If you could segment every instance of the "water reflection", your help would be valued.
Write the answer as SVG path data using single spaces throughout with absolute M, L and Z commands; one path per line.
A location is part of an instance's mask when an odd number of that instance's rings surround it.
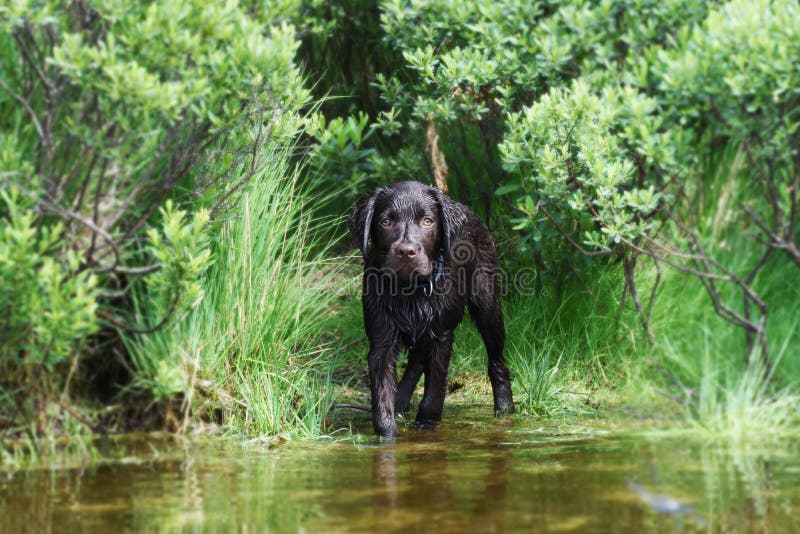
M 407 430 L 394 444 L 296 443 L 270 448 L 232 443 L 140 442 L 113 450 L 118 460 L 84 469 L 40 470 L 0 476 L 0 532 L 74 532 L 250 530 L 255 531 L 374 531 L 501 532 L 522 530 L 559 532 L 582 531 L 640 532 L 644 531 L 777 532 L 795 530 L 794 518 L 800 511 L 800 492 L 795 483 L 800 467 L 796 444 L 759 451 L 726 449 L 722 446 L 683 439 L 644 438 L 622 433 L 599 433 L 592 422 L 582 422 L 580 428 L 534 427 L 542 422 L 518 417 L 502 422 L 486 419 L 484 413 L 464 411 L 434 431 Z M 669 510 L 660 505 L 666 502 L 678 503 Z
M 377 530 L 392 529 L 428 530 L 435 526 L 437 530 L 454 531 L 501 532 L 505 530 L 505 506 L 509 477 L 509 460 L 512 449 L 485 445 L 467 451 L 459 449 L 449 450 L 445 435 L 434 432 L 408 436 L 412 445 L 389 446 L 375 451 L 372 456 L 372 524 Z

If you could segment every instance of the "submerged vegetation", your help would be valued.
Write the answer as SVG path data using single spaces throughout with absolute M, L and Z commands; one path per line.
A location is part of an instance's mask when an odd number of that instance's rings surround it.
M 365 345 L 360 317 L 358 266 L 340 223 L 354 200 L 374 185 L 404 179 L 433 180 L 479 213 L 493 228 L 504 273 L 507 351 L 520 418 L 573 413 L 632 413 L 661 427 L 688 429 L 741 442 L 796 434 L 800 430 L 799 279 L 800 99 L 800 7 L 793 1 L 544 1 L 300 0 L 211 4 L 192 0 L 128 3 L 29 0 L 0 7 L 0 428 L 2 458 L 44 453 L 98 434 L 136 429 L 184 432 L 217 429 L 246 436 L 318 436 L 330 433 L 340 407 L 366 404 Z M 482 345 L 472 325 L 462 325 L 455 347 L 450 390 L 470 402 L 490 404 Z

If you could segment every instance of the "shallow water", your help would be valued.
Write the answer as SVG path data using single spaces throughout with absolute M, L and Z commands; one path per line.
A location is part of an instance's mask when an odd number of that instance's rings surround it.
M 81 469 L 32 470 L 0 475 L 0 532 L 246 531 L 251 532 L 429 531 L 444 532 L 495 532 L 518 531 L 555 532 L 695 532 L 800 532 L 800 459 L 797 444 L 734 452 L 718 444 L 614 429 L 599 420 L 544 421 L 522 417 L 493 420 L 483 407 L 447 409 L 447 421 L 434 430 L 404 430 L 396 444 L 356 443 L 352 440 L 272 444 L 206 440 L 127 440 L 107 452 L 116 458 Z M 359 430 L 369 433 L 367 420 L 359 418 Z

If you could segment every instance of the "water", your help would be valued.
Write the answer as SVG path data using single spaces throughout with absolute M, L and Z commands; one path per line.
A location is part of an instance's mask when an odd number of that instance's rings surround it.
M 127 439 L 106 452 L 112 459 L 81 469 L 33 470 L 0 475 L 0 532 L 246 531 L 251 532 L 388 532 L 392 531 L 481 532 L 533 531 L 540 532 L 800 532 L 800 458 L 796 444 L 760 449 L 731 450 L 717 443 L 656 436 L 616 429 L 598 420 L 544 421 L 522 417 L 494 420 L 483 407 L 447 409 L 447 421 L 434 430 L 406 430 L 394 444 L 356 443 L 352 440 L 284 443 L 240 442 L 213 440 Z M 369 433 L 368 422 L 359 415 L 359 430 Z

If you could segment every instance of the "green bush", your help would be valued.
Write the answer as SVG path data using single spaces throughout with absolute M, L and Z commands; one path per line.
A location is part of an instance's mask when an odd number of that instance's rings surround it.
M 627 285 L 641 313 L 646 313 L 631 275 L 638 256 L 645 255 L 700 277 L 718 313 L 747 332 L 746 357 L 753 351 L 760 352 L 768 368 L 766 327 L 769 305 L 755 291 L 752 283 L 774 250 L 800 266 L 795 237 L 797 225 L 798 143 L 800 100 L 792 87 L 797 85 L 798 6 L 790 2 L 732 2 L 711 10 L 702 24 L 680 30 L 665 44 L 652 45 L 627 64 L 625 69 L 599 86 L 592 76 L 578 78 L 569 88 L 553 89 L 520 112 L 509 114 L 507 135 L 500 148 L 509 177 L 499 192 L 511 194 L 521 214 L 516 226 L 553 260 L 561 260 L 551 245 L 566 238 L 582 255 L 612 254 L 625 260 Z M 720 260 L 717 241 L 698 225 L 704 215 L 707 167 L 719 159 L 719 147 L 738 145 L 748 158 L 751 185 L 735 215 L 745 232 L 756 228 L 761 234 L 751 242 L 764 258 L 740 270 Z M 728 282 L 740 293 L 735 297 L 719 286 Z
M 48 371 L 74 355 L 80 344 L 99 327 L 96 315 L 97 301 L 97 277 L 89 272 L 79 270 L 81 259 L 74 251 L 61 249 L 64 226 L 60 223 L 48 225 L 37 231 L 37 216 L 30 203 L 21 198 L 18 190 L 11 188 L 0 192 L 3 205 L 0 212 L 5 214 L 0 220 L 0 307 L 2 311 L 3 339 L 0 345 L 0 375 L 8 387 L 22 373 L 32 372 L 34 368 L 42 367 Z
M 610 87 L 597 94 L 582 80 L 577 80 L 570 88 L 553 90 L 523 112 L 510 115 L 508 122 L 509 133 L 500 148 L 510 179 L 500 192 L 515 197 L 519 209 L 524 215 L 518 219 L 516 228 L 525 231 L 539 247 L 543 243 L 552 243 L 564 235 L 591 250 L 620 251 L 624 242 L 644 245 L 641 238 L 655 234 L 660 217 L 654 217 L 670 198 L 665 186 L 680 170 L 677 154 L 683 145 L 680 134 L 664 128 L 657 101 L 629 87 Z
M 795 1 L 677 1 L 473 2 L 386 0 L 380 3 L 383 42 L 395 59 L 376 68 L 373 85 L 383 103 L 368 141 L 350 149 L 376 151 L 367 157 L 341 162 L 338 176 L 362 176 L 377 182 L 411 178 L 424 180 L 429 163 L 425 153 L 428 131 L 435 129 L 450 172 L 448 186 L 455 197 L 481 207 L 485 218 L 499 211 L 501 223 L 508 219 L 516 232 L 514 249 L 556 280 L 580 275 L 591 261 L 620 262 L 624 287 L 620 309 L 632 301 L 651 340 L 656 339 L 649 323 L 665 265 L 698 279 L 709 300 L 706 309 L 745 331 L 741 362 L 752 363 L 752 355 L 761 355 L 760 371 L 772 377 L 769 346 L 779 347 L 792 336 L 791 326 L 770 316 L 786 308 L 785 299 L 760 282 L 769 270 L 800 267 L 797 239 L 798 217 L 800 107 L 798 103 L 799 7 Z M 721 210 L 735 190 L 736 207 Z M 733 242 L 749 253 L 731 254 Z M 714 178 L 721 174 L 726 183 L 721 189 Z M 738 167 L 727 167 L 732 154 Z
M 70 396 L 87 394 L 88 384 L 113 381 L 156 402 L 166 422 L 185 429 L 193 416 L 224 421 L 232 428 L 263 434 L 322 431 L 329 398 L 323 388 L 329 376 L 315 365 L 327 295 L 310 292 L 306 268 L 320 276 L 327 270 L 312 250 L 326 250 L 321 240 L 307 239 L 312 217 L 302 195 L 333 190 L 342 203 L 328 208 L 342 214 L 353 197 L 374 184 L 444 173 L 452 196 L 473 206 L 491 223 L 506 264 L 537 267 L 537 287 L 558 286 L 553 310 L 534 311 L 565 339 L 588 333 L 578 344 L 517 344 L 514 367 L 526 377 L 519 385 L 531 412 L 553 411 L 578 354 L 601 373 L 609 358 L 624 373 L 621 357 L 607 358 L 620 334 L 630 338 L 630 355 L 643 346 L 623 322 L 637 313 L 659 358 L 669 353 L 664 337 L 680 331 L 654 311 L 667 265 L 692 276 L 711 301 L 694 319 L 705 324 L 713 311 L 746 333 L 739 372 L 745 404 L 755 405 L 769 393 L 756 379 L 774 376 L 768 348 L 786 346 L 796 324 L 776 315 L 792 309 L 770 273 L 796 273 L 800 260 L 797 243 L 800 133 L 800 9 L 795 1 L 620 0 L 576 1 L 269 0 L 221 3 L 157 0 L 141 6 L 115 0 L 84 2 L 25 0 L 0 5 L 0 246 L 0 323 L 7 331 L 1 347 L 0 423 L 15 436 L 73 427 L 83 412 L 69 409 Z M 708 414 L 735 401 L 720 392 L 737 383 L 734 374 L 712 385 Z M 579 324 L 557 304 L 587 298 L 598 309 Z M 302 178 L 294 173 L 298 149 L 312 148 Z M 741 344 L 735 330 L 725 328 L 723 348 Z M 433 165 L 433 137 L 444 157 Z M 703 362 L 689 358 L 688 366 L 701 373 Z M 315 82 L 308 88 L 299 61 Z
M 299 45 L 294 28 L 281 22 L 276 9 L 255 13 L 234 2 L 210 4 L 194 0 L 149 2 L 141 5 L 114 0 L 90 2 L 30 0 L 0 5 L 0 188 L 16 192 L 1 203 L 3 276 L 0 280 L 4 323 L 9 325 L 10 338 L 0 344 L 4 366 L 36 360 L 52 368 L 46 384 L 28 384 L 22 374 L 4 374 L 4 385 L 21 397 L 56 398 L 68 409 L 71 395 L 92 395 L 91 381 L 120 380 L 125 386 L 132 363 L 125 353 L 109 354 L 117 332 L 146 332 L 178 318 L 202 297 L 197 280 L 210 263 L 208 222 L 234 205 L 243 186 L 254 176 L 265 142 L 290 143 L 305 119 L 299 114 L 311 96 L 294 58 Z M 12 397 L 0 397 L 0 422 L 17 429 L 48 413 L 44 402 L 25 414 L 15 408 Z M 144 285 L 149 292 L 148 309 L 134 315 L 130 293 Z M 74 365 L 52 367 L 70 356 Z
M 442 134 L 443 151 L 453 171 L 454 189 L 464 196 L 497 189 L 506 182 L 503 161 L 496 149 L 510 127 L 505 124 L 509 115 L 534 102 L 553 88 L 567 86 L 578 76 L 597 87 L 613 79 L 649 45 L 665 41 L 681 28 L 703 18 L 707 3 L 703 1 L 674 1 L 532 2 L 516 0 L 457 3 L 443 1 L 431 2 L 394 0 L 383 3 L 382 23 L 390 46 L 406 60 L 390 77 L 378 75 L 376 81 L 388 109 L 376 123 L 382 127 L 388 118 L 403 125 L 403 134 L 422 151 L 426 121 L 430 118 Z
M 721 6 L 709 14 L 703 25 L 680 35 L 672 49 L 659 51 L 650 68 L 652 73 L 649 87 L 662 104 L 668 123 L 692 128 L 707 135 L 708 144 L 699 147 L 702 153 L 720 145 L 731 144 L 741 146 L 746 155 L 752 183 L 751 196 L 743 200 L 748 222 L 755 225 L 772 247 L 800 266 L 800 255 L 796 241 L 797 223 L 797 195 L 800 165 L 800 66 L 795 59 L 800 53 L 800 6 L 791 1 L 769 2 L 761 0 L 753 2 L 735 1 Z

